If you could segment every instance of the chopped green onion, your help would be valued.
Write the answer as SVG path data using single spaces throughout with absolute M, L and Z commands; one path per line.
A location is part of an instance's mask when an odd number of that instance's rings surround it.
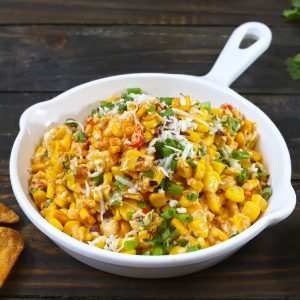
M 201 245 L 197 245 L 189 247 L 186 251 L 187 253 L 196 251 L 200 249 L 201 249 L 200 246 Z
M 119 181 L 117 179 L 115 182 L 116 187 L 119 189 L 123 190 L 125 187 L 125 185 Z
M 200 145 L 197 150 L 197 151 L 196 155 L 202 157 L 206 155 L 206 147 L 204 146 L 200 147 Z
M 231 152 L 231 154 L 232 158 L 240 160 L 245 159 L 246 159 L 250 158 L 250 153 L 246 151 L 237 151 L 235 150 Z
M 170 164 L 170 169 L 174 172 L 176 170 L 177 164 L 177 160 L 173 159 L 172 160 Z
M 257 174 L 260 180 L 265 179 L 267 175 L 267 174 L 260 169 L 259 168 Z
M 99 186 L 102 182 L 103 184 L 103 174 L 102 174 L 98 176 L 96 176 L 93 178 L 93 182 L 94 186 Z
M 147 203 L 144 201 L 138 201 L 137 204 L 139 208 L 143 209 L 147 207 Z
M 198 166 L 197 165 L 193 160 L 189 158 L 190 159 L 187 159 L 188 164 L 194 169 Z
M 164 143 L 160 142 L 161 141 L 156 141 L 156 144 L 155 142 L 154 146 L 156 150 L 155 155 L 158 157 L 156 158 L 161 158 L 165 157 L 163 155 L 162 148 L 164 147 Z
M 211 102 L 207 101 L 209 102 L 205 102 L 197 103 L 193 106 L 200 108 L 202 108 L 206 109 L 210 114 L 211 112 Z
M 167 189 L 167 192 L 172 195 L 181 195 L 183 191 L 183 187 L 179 185 L 174 183 L 170 183 Z
M 243 184 L 248 178 L 248 172 L 246 168 L 243 168 L 241 171 L 240 175 L 237 176 L 236 179 L 238 183 Z
M 142 94 L 142 92 L 141 88 L 127 88 L 127 93 L 130 94 Z
M 156 255 L 155 256 L 159 255 L 163 255 L 163 249 L 160 247 L 156 247 L 153 251 L 152 255 Z
M 70 118 L 66 119 L 66 120 L 64 124 L 72 128 L 76 128 L 78 127 L 78 123 L 73 119 Z
M 172 237 L 172 233 L 170 229 L 168 228 L 166 229 L 165 229 L 161 235 L 161 238 L 163 242 L 171 239 Z
M 127 252 L 128 251 L 135 249 L 138 245 L 138 240 L 136 239 L 130 239 L 132 240 L 128 240 L 124 242 L 124 248 Z
M 188 244 L 188 240 L 183 239 L 178 242 L 179 246 L 184 247 Z
M 155 176 L 154 171 L 150 170 L 151 171 L 145 171 L 143 172 L 143 176 L 150 178 L 154 178 L 154 174 Z
M 151 254 L 149 250 L 145 252 L 141 255 L 149 256 Z
M 179 233 L 178 229 L 174 229 L 176 230 L 173 230 L 172 235 L 172 239 L 173 239 L 179 236 L 180 235 L 180 231 Z
M 100 102 L 99 105 L 101 108 L 105 108 L 112 109 L 114 106 L 114 104 L 106 101 L 102 101 L 104 102 Z
M 172 146 L 170 147 L 178 148 L 179 150 L 178 143 L 176 140 L 170 138 L 167 138 L 165 142 L 167 146 Z
M 86 142 L 86 137 L 84 132 L 82 131 L 80 132 L 76 135 L 76 141 L 82 142 Z
M 227 118 L 227 123 L 229 127 L 230 135 L 232 136 L 237 132 L 238 132 L 241 126 L 241 122 L 238 120 L 229 116 Z
M 190 223 L 193 219 L 193 217 L 189 215 L 183 214 L 179 214 L 178 213 L 177 218 L 184 223 Z
M 127 95 L 123 97 L 123 98 L 125 102 L 129 102 L 134 101 L 133 97 L 127 96 Z
M 157 111 L 156 110 L 155 106 L 153 105 L 151 105 L 149 109 L 146 111 L 149 113 Z
M 197 200 L 198 196 L 198 193 L 194 192 L 190 192 L 187 196 L 187 198 L 189 201 L 193 201 Z
M 174 207 L 171 208 L 161 214 L 161 217 L 164 219 L 170 219 L 174 217 L 176 212 L 176 208 Z
M 168 109 L 160 111 L 159 114 L 161 117 L 168 116 L 173 116 L 174 114 L 173 110 L 170 108 L 168 108 Z
M 128 219 L 132 219 L 133 213 L 134 215 L 134 211 L 129 212 L 127 213 L 127 217 Z
M 172 97 L 161 97 L 159 98 L 160 102 L 163 102 L 167 104 L 168 105 L 172 105 L 172 102 L 174 98 Z
M 161 243 L 161 239 L 157 237 L 156 237 L 151 240 L 147 241 L 148 245 L 151 246 L 155 246 Z
M 127 104 L 124 102 L 120 102 L 116 104 L 118 108 L 119 113 L 120 112 L 123 112 L 127 110 Z
M 174 153 L 174 150 L 171 149 L 164 146 L 163 148 L 162 146 L 162 149 L 163 157 L 167 157 Z
M 262 197 L 267 200 L 269 200 L 270 196 L 271 198 L 272 192 L 272 191 L 270 187 L 265 187 L 262 191 Z

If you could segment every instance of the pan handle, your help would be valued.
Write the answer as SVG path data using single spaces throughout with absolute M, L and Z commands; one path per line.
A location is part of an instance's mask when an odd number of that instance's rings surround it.
M 249 22 L 241 25 L 234 30 L 214 65 L 207 75 L 201 77 L 203 78 L 223 86 L 229 86 L 263 53 L 264 53 L 271 43 L 272 35 L 271 30 L 265 24 L 257 22 Z M 240 46 L 241 42 L 247 38 L 251 38 L 256 40 L 253 44 L 246 48 L 242 49 Z

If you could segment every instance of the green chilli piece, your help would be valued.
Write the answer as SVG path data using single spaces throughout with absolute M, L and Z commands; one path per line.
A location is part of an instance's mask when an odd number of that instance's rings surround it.
M 197 165 L 193 160 L 189 158 L 190 159 L 187 159 L 188 164 L 194 169 L 196 169 Z
M 144 201 L 138 201 L 137 204 L 139 208 L 143 209 L 147 207 L 147 203 Z
M 93 178 L 93 182 L 94 186 L 98 186 L 103 183 L 103 174 L 101 175 L 96 176 Z
M 142 92 L 141 88 L 127 88 L 127 93 L 130 94 L 142 94 Z
M 151 105 L 149 109 L 146 111 L 149 113 L 157 111 L 156 110 L 155 106 L 153 105 Z
M 239 151 L 234 150 L 231 154 L 232 158 L 239 160 L 246 159 L 250 158 L 250 153 L 246 151 Z
M 138 240 L 136 239 L 130 239 L 132 240 L 128 240 L 124 242 L 124 248 L 126 251 L 130 251 L 134 249 L 138 246 Z

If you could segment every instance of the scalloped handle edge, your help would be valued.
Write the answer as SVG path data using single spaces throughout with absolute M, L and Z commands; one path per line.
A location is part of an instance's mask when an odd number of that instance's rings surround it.
M 249 22 L 241 25 L 234 30 L 212 68 L 203 78 L 215 83 L 217 83 L 223 86 L 230 86 L 253 62 L 262 54 L 266 51 L 270 44 L 272 39 L 272 34 L 270 29 L 265 24 L 258 22 Z M 240 46 L 241 42 L 247 38 L 251 38 L 256 40 L 253 44 L 246 48 L 242 49 Z

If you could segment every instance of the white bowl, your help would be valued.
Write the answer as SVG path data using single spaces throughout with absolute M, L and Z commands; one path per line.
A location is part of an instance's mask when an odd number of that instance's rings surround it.
M 13 146 L 10 161 L 10 170 L 11 182 L 14 193 L 23 211 L 35 226 L 69 254 L 82 262 L 95 268 L 116 274 L 133 277 L 152 278 L 172 277 L 197 271 L 213 265 L 229 256 L 258 234 L 269 225 L 279 222 L 288 216 L 295 207 L 296 197 L 290 182 L 291 176 L 291 164 L 288 150 L 284 140 L 277 128 L 267 116 L 253 104 L 230 89 L 228 85 L 262 53 L 267 49 L 271 40 L 271 32 L 264 24 L 251 22 L 243 25 L 236 29 L 230 38 L 213 68 L 207 76 L 201 77 L 184 75 L 158 74 L 134 74 L 115 76 L 93 81 L 74 88 L 50 100 L 33 105 L 24 112 L 20 120 L 20 131 Z M 273 194 L 269 201 L 269 207 L 262 217 L 247 230 L 232 238 L 220 244 L 195 252 L 184 254 L 165 256 L 137 256 L 115 253 L 93 247 L 76 240 L 53 227 L 42 217 L 32 201 L 28 191 L 28 185 L 30 161 L 35 149 L 40 142 L 46 128 L 53 123 L 62 123 L 67 117 L 72 117 L 82 121 L 100 99 L 104 99 L 128 87 L 139 87 L 153 95 L 162 96 L 171 96 L 183 93 L 204 101 L 211 101 L 214 107 L 226 101 L 239 108 L 246 117 L 256 122 L 260 138 L 258 147 L 264 156 L 264 162 L 271 175 L 270 180 Z M 239 46 L 242 39 L 249 36 L 254 37 L 257 41 L 247 49 L 240 49 Z

